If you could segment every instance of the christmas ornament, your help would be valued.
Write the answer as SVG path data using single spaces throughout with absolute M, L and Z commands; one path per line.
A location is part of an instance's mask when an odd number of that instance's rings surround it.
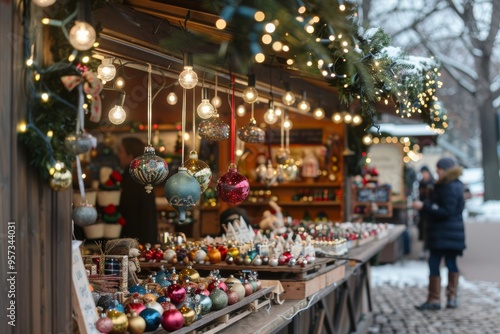
M 193 259 L 195 263 L 204 263 L 207 257 L 207 253 L 203 250 L 201 249 L 197 249 L 195 253 Z M 213 263 L 212 261 L 211 263 Z
M 228 253 L 228 248 L 224 245 L 219 245 L 217 248 L 219 251 L 221 255 L 221 260 L 225 260 L 226 259 L 227 251 Z
M 136 300 L 135 300 L 132 302 L 127 304 L 126 307 L 126 308 L 129 313 L 136 312 L 134 313 L 139 314 L 147 307 L 142 303 L 141 303 Z
M 162 305 L 159 303 L 155 301 L 151 301 L 146 304 L 146 308 L 150 308 L 155 310 L 160 314 L 162 314 L 164 310 Z
M 191 151 L 189 155 L 189 159 L 184 162 L 184 167 L 187 168 L 188 173 L 194 177 L 198 182 L 200 186 L 201 193 L 205 192 L 211 182 L 212 178 L 212 173 L 208 165 L 203 161 L 198 159 L 198 155 L 196 151 Z
M 51 174 L 49 184 L 50 188 L 55 191 L 62 191 L 67 190 L 71 186 L 72 180 L 72 175 L 70 171 L 65 167 L 63 163 L 58 164 L 62 167 L 58 169 L 57 169 Z M 58 163 L 56 163 L 57 167 Z
M 180 271 L 180 279 L 184 281 L 188 280 L 194 282 L 198 282 L 200 278 L 200 274 L 194 269 L 190 266 L 189 266 Z
M 227 254 L 233 257 L 234 258 L 238 257 L 240 254 L 239 249 L 236 247 L 231 247 L 227 250 Z
M 72 218 L 75 224 L 78 226 L 82 227 L 90 225 L 95 223 L 97 219 L 98 216 L 97 211 L 93 205 L 85 203 L 86 204 L 81 204 L 81 205 L 74 208 L 72 212 Z
M 111 332 L 108 333 L 117 334 L 121 334 L 126 333 L 128 326 L 128 320 L 127 316 L 123 313 L 112 309 L 106 312 L 106 316 L 112 320 L 113 326 L 113 327 Z
M 181 312 L 184 319 L 184 325 L 187 326 L 191 325 L 196 319 L 196 314 L 194 310 L 186 305 L 185 303 L 179 310 Z
M 141 334 L 145 332 L 146 328 L 146 322 L 143 317 L 139 316 L 136 312 L 132 312 L 129 316 L 129 325 L 128 329 L 130 333 L 131 334 Z
M 72 134 L 68 135 L 65 139 L 65 147 L 68 151 L 70 153 L 75 155 L 89 152 L 91 148 L 96 146 L 96 138 L 91 135 L 92 134 L 86 133 L 78 133 L 76 134 Z
M 186 291 L 184 287 L 176 283 L 171 284 L 166 290 L 166 294 L 168 298 L 170 298 L 171 302 L 178 305 L 182 303 L 185 300 L 186 296 Z
M 233 256 L 229 255 L 227 256 L 226 257 L 225 262 L 230 265 L 234 263 L 234 259 Z
M 173 258 L 177 256 L 175 251 L 172 249 L 167 249 L 163 254 L 163 259 L 167 261 L 168 262 L 172 261 Z
M 157 310 L 150 308 L 146 308 L 146 309 L 142 311 L 139 315 L 145 320 L 146 326 L 146 331 L 153 331 L 157 329 L 160 325 L 161 321 L 161 315 Z
M 264 143 L 265 139 L 265 131 L 260 128 L 256 125 L 256 120 L 253 118 L 251 118 L 249 124 L 245 126 L 238 130 L 238 138 L 244 142 L 249 143 Z M 252 107 L 253 109 L 253 104 Z
M 227 291 L 228 305 L 232 305 L 236 303 L 240 300 L 239 297 L 238 293 L 237 293 L 231 289 Z
M 147 146 L 144 151 L 144 154 L 136 158 L 130 163 L 129 172 L 133 180 L 141 184 L 145 185 L 146 192 L 150 193 L 153 188 L 153 186 L 162 183 L 167 177 L 169 172 L 168 165 L 165 160 L 155 154 L 155 150 L 153 146 Z
M 229 125 L 219 119 L 219 116 L 216 112 L 210 119 L 204 120 L 199 124 L 198 133 L 200 137 L 206 140 L 213 142 L 225 140 L 229 137 Z
M 159 184 L 165 180 L 169 172 L 168 166 L 164 159 L 155 155 L 155 150 L 151 143 L 152 125 L 152 78 L 151 80 L 152 67 L 149 63 L 148 70 L 148 104 L 147 108 L 148 134 L 148 145 L 145 149 L 143 155 L 136 158 L 130 164 L 129 172 L 133 180 L 145 186 L 146 192 L 150 193 L 153 188 L 153 186 Z
M 254 289 L 252 285 L 247 281 L 243 284 L 243 285 L 245 292 L 245 296 L 247 296 L 251 295 L 254 291 Z
M 228 286 L 224 283 L 226 282 L 217 281 L 219 280 L 215 279 L 208 285 L 207 289 L 211 292 L 217 287 L 225 292 L 228 290 Z
M 216 287 L 211 291 L 210 296 L 209 296 L 212 302 L 212 310 L 216 311 L 225 308 L 228 304 L 228 297 L 226 293 L 217 287 Z
M 193 207 L 199 199 L 201 194 L 200 185 L 194 177 L 188 173 L 186 167 L 179 167 L 178 172 L 167 180 L 164 188 L 165 192 L 165 196 L 170 205 L 177 211 L 179 223 L 183 223 L 186 219 L 186 211 Z
M 242 283 L 238 281 L 238 282 L 229 283 L 225 283 L 227 284 L 229 288 L 228 291 L 232 291 L 236 292 L 238 297 L 238 301 L 241 301 L 245 296 L 245 288 L 244 288 Z
M 208 296 L 204 294 L 200 294 L 199 296 L 200 300 L 199 299 L 199 304 L 201 308 L 201 314 L 204 315 L 210 312 L 212 307 L 212 301 L 209 296 Z
M 208 296 L 209 296 L 210 292 L 210 291 L 205 288 L 205 284 L 201 283 L 197 286 L 199 287 L 195 290 L 195 294 L 202 294 Z
M 209 251 L 207 255 L 209 259 L 211 264 L 216 264 L 220 262 L 221 262 L 222 258 L 221 252 L 216 248 L 214 247 Z
M 184 318 L 182 313 L 178 310 L 174 308 L 175 309 L 171 309 L 164 311 L 161 317 L 161 325 L 166 331 L 171 332 L 175 331 L 183 327 L 184 323 Z
M 262 265 L 263 262 L 261 257 L 260 255 L 256 255 L 252 261 L 252 264 L 256 266 L 258 266 Z
M 286 164 L 289 158 L 289 152 L 288 150 L 284 148 L 280 148 L 277 152 L 275 157 L 278 164 Z
M 216 189 L 218 197 L 223 201 L 231 205 L 237 205 L 243 202 L 247 197 L 249 193 L 250 189 L 249 182 L 247 178 L 238 172 L 235 164 L 231 163 L 228 169 L 228 172 L 221 176 L 217 182 L 217 186 Z
M 146 294 L 147 292 L 147 291 L 143 286 L 137 285 L 135 285 L 130 287 L 129 286 L 128 291 L 131 293 L 138 293 L 140 295 Z
M 113 323 L 112 319 L 105 316 L 104 316 L 100 318 L 99 318 L 96 323 L 96 328 L 99 332 L 106 333 L 110 333 L 113 329 Z

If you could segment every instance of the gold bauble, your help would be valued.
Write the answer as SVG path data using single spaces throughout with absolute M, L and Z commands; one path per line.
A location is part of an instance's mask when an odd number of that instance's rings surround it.
M 220 262 L 222 257 L 221 253 L 218 249 L 214 247 L 208 253 L 208 257 L 210 261 L 211 264 L 216 264 Z
M 132 334 L 141 334 L 145 332 L 146 326 L 146 321 L 142 317 L 138 315 L 135 312 L 131 315 L 129 315 L 129 322 L 128 331 Z
M 199 249 L 195 248 L 192 248 L 188 253 L 188 257 L 190 261 L 194 261 L 196 251 Z
M 182 313 L 182 314 L 184 318 L 184 325 L 187 326 L 191 325 L 196 319 L 196 314 L 194 310 L 189 307 L 185 304 L 178 310 Z
M 128 326 L 129 324 L 128 317 L 123 313 L 113 309 L 106 311 L 106 316 L 112 320 L 113 324 L 113 330 L 108 333 L 113 334 L 123 334 L 127 332 Z
M 69 189 L 72 183 L 72 176 L 71 172 L 67 169 L 64 169 L 60 171 L 56 171 L 51 177 L 49 183 L 50 188 L 55 191 L 63 191 Z
M 194 269 L 190 266 L 187 267 L 182 270 L 181 271 L 179 276 L 181 281 L 184 282 L 188 279 L 189 280 L 192 282 L 198 282 L 200 279 L 200 274 Z

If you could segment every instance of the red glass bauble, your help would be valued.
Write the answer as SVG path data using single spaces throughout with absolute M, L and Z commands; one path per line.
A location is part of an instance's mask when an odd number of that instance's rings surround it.
M 221 176 L 217 182 L 216 190 L 217 192 L 217 196 L 223 201 L 231 205 L 237 205 L 243 202 L 247 197 L 249 193 L 250 189 L 249 181 L 246 177 L 241 174 L 237 172 L 237 167 L 233 164 L 229 165 L 228 172 Z
M 232 305 L 238 302 L 239 298 L 237 292 L 232 290 L 228 290 L 226 293 L 228 297 L 228 305 Z
M 182 313 L 178 310 L 174 308 L 175 309 L 171 309 L 164 311 L 161 317 L 161 325 L 166 331 L 171 332 L 175 331 L 183 327 L 184 323 L 184 317 Z
M 136 314 L 140 314 L 146 307 L 145 305 L 139 302 L 131 302 L 126 305 L 126 310 L 127 308 L 128 313 L 132 313 L 133 310 Z
M 219 251 L 221 255 L 221 260 L 225 260 L 226 258 L 226 254 L 227 256 L 228 251 L 227 247 L 223 245 L 219 245 L 217 248 Z
M 175 304 L 179 304 L 183 302 L 185 300 L 186 296 L 186 291 L 184 287 L 176 283 L 175 283 L 171 285 L 166 289 L 167 295 L 167 297 L 170 298 L 171 302 Z

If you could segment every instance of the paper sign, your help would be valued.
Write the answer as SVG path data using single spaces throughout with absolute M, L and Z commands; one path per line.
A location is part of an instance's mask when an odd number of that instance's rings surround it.
M 89 282 L 87 278 L 86 271 L 79 248 L 81 241 L 74 241 L 72 243 L 72 302 L 80 333 L 85 334 L 100 334 L 100 332 L 96 329 L 95 324 L 98 320 L 98 316 L 96 308 L 89 286 Z

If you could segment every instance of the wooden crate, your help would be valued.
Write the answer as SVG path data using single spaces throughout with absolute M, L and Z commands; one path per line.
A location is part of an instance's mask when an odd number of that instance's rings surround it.
M 344 278 L 346 268 L 344 260 L 343 264 L 336 267 L 309 280 L 303 281 L 281 281 L 284 290 L 283 294 L 279 297 L 282 299 L 289 300 L 304 299 L 310 296 L 324 288 Z

